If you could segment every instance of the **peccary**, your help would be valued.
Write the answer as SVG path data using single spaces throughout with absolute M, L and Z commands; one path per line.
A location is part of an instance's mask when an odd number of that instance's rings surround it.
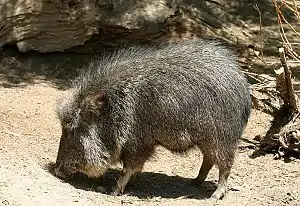
M 132 176 L 141 171 L 146 160 L 153 155 L 156 146 L 160 145 L 173 152 L 183 153 L 192 148 L 199 148 L 203 155 L 203 162 L 199 173 L 194 182 L 199 184 L 203 183 L 213 165 L 217 165 L 219 169 L 219 179 L 217 188 L 212 197 L 219 199 L 224 196 L 228 177 L 233 163 L 238 141 L 248 120 L 251 107 L 250 97 L 245 78 L 241 72 L 232 52 L 217 42 L 200 40 L 190 40 L 177 43 L 147 47 L 133 47 L 122 49 L 115 53 L 91 64 L 88 69 L 79 76 L 64 103 L 59 104 L 58 114 L 62 127 L 62 131 L 55 171 L 56 175 L 62 178 L 74 173 L 80 172 L 92 177 L 99 177 L 110 167 L 119 162 L 123 163 L 123 172 L 118 180 L 114 191 L 115 195 L 122 194 L 126 185 Z

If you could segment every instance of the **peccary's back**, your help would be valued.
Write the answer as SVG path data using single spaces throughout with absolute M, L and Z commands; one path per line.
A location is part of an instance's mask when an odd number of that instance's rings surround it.
M 126 139 L 133 135 L 140 139 L 140 143 L 147 135 L 149 143 L 161 144 L 172 150 L 184 150 L 194 144 L 206 144 L 225 141 L 235 144 L 248 120 L 251 106 L 249 93 L 246 80 L 241 72 L 233 54 L 225 48 L 216 43 L 196 40 L 149 49 L 134 49 L 124 50 L 101 62 L 101 67 L 97 67 L 97 72 L 92 72 L 83 78 L 87 82 L 79 86 L 82 93 L 86 90 L 97 90 L 102 89 L 107 90 L 110 96 L 111 115 L 119 135 Z

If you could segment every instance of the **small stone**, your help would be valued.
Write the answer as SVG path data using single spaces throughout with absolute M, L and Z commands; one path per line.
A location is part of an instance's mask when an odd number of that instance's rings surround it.
M 3 200 L 2 203 L 4 205 L 9 205 L 9 202 L 7 200 Z
M 262 137 L 261 135 L 256 135 L 253 139 L 253 140 L 260 141 L 261 141 Z
M 233 191 L 241 191 L 241 188 L 239 187 L 232 187 L 228 190 Z

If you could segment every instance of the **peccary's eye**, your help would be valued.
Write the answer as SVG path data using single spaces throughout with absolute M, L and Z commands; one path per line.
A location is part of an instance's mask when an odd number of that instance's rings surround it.
M 72 121 L 68 121 L 64 124 L 68 127 L 71 127 Z
M 63 121 L 62 122 L 63 127 L 68 128 L 73 128 L 75 124 L 75 120 L 73 119 L 66 119 Z
M 65 127 L 70 127 L 72 123 L 72 120 L 68 119 L 66 119 L 62 121 L 62 125 Z

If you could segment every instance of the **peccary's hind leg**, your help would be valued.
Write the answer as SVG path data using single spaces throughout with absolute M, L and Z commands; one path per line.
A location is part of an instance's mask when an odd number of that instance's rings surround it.
M 211 197 L 216 199 L 220 199 L 223 198 L 226 192 L 227 186 L 227 182 L 233 163 L 234 158 L 234 154 L 233 153 L 226 156 L 228 157 L 224 158 L 226 159 L 220 160 L 216 163 L 218 165 L 219 169 L 219 176 L 218 185 L 216 190 L 212 195 Z
M 219 171 L 219 178 L 218 185 L 216 190 L 212 195 L 211 197 L 215 199 L 219 199 L 223 198 L 226 192 L 227 184 L 227 180 L 230 174 L 230 168 L 220 168 Z
M 209 172 L 215 163 L 214 158 L 213 158 L 208 155 L 204 155 L 203 158 L 202 166 L 201 167 L 197 177 L 194 179 L 193 179 L 192 183 L 194 184 L 201 185 L 203 183 L 207 176 Z

